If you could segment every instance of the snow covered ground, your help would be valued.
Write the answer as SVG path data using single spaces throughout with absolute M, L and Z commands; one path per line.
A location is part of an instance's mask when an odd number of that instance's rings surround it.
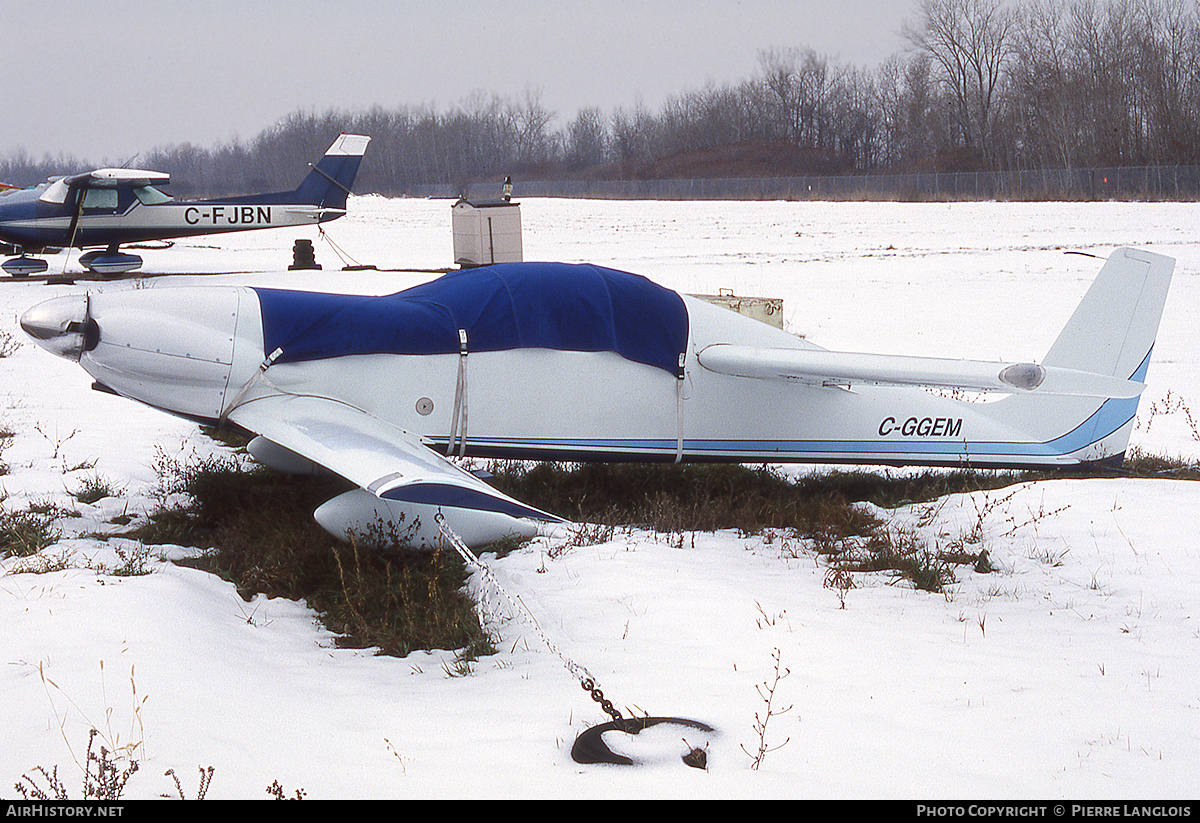
M 9 430 L 0 493 L 9 511 L 48 501 L 80 511 L 59 523 L 63 536 L 41 559 L 69 561 L 64 570 L 30 574 L 28 560 L 0 560 L 0 796 L 36 767 L 55 768 L 71 795 L 79 798 L 89 728 L 142 764 L 125 789 L 128 799 L 173 794 L 172 768 L 190 797 L 198 788 L 197 767 L 215 767 L 208 798 L 265 798 L 271 781 L 311 798 L 470 797 L 1195 798 L 1200 755 L 1200 483 L 1168 480 L 1055 480 L 882 513 L 892 522 L 946 544 L 982 524 L 996 574 L 962 569 L 946 596 L 917 591 L 884 578 L 861 578 L 841 606 L 816 558 L 794 539 L 698 532 L 682 542 L 634 530 L 605 544 L 550 553 L 566 539 L 561 529 L 502 559 L 484 556 L 503 585 L 522 600 L 561 652 L 589 670 L 618 707 L 700 720 L 716 728 L 712 736 L 666 725 L 611 744 L 640 760 L 639 767 L 579 766 L 569 756 L 576 734 L 606 719 L 534 629 L 497 598 L 489 599 L 488 622 L 500 652 L 455 678 L 452 652 L 422 653 L 399 659 L 339 648 L 302 602 L 239 599 L 233 586 L 205 573 L 152 559 L 153 574 L 125 577 L 103 572 L 140 551 L 132 542 L 84 537 L 153 506 L 156 455 L 183 456 L 216 448 L 187 423 L 90 389 L 87 374 L 26 341 L 15 321 L 26 308 L 51 296 L 92 289 L 154 288 L 183 283 L 250 283 L 388 293 L 436 275 L 410 271 L 347 272 L 315 230 L 281 230 L 178 241 L 172 249 L 143 251 L 146 271 L 173 276 L 64 286 L 0 279 L 0 332 L 20 347 L 0 360 L 0 429 Z M 1132 442 L 1144 451 L 1192 460 L 1200 456 L 1200 326 L 1194 322 L 1200 254 L 1194 203 L 934 203 L 634 202 L 531 199 L 522 202 L 526 259 L 589 261 L 637 272 L 682 291 L 783 297 L 787 328 L 829 348 L 983 358 L 1040 359 L 1099 268 L 1102 256 L 1130 244 L 1179 259 Z M 348 217 L 328 225 L 328 234 L 354 261 L 387 269 L 437 269 L 451 265 L 450 201 L 353 198 Z M 287 272 L 295 237 L 313 238 L 322 272 Z M 75 502 L 71 493 L 96 476 L 120 491 L 90 506 Z M 708 770 L 689 769 L 679 758 L 691 746 L 707 747 Z M 757 732 L 769 683 L 775 683 L 764 736 Z M 769 748 L 756 770 L 750 755 Z

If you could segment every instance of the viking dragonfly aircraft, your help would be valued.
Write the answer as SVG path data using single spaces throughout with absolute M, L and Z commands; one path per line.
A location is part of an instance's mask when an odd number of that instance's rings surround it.
M 31 189 L 0 193 L 0 240 L 6 253 L 20 255 L 3 262 L 2 269 L 17 276 L 44 272 L 48 261 L 28 256 L 53 248 L 95 248 L 82 255 L 79 261 L 92 272 L 113 275 L 138 269 L 143 262 L 139 256 L 118 251 L 121 244 L 234 231 L 309 225 L 336 219 L 345 213 L 347 197 L 370 137 L 342 133 L 295 191 L 195 201 L 177 201 L 158 188 L 171 180 L 167 173 L 112 167 L 59 178 Z
M 386 297 L 332 294 L 255 287 L 169 288 L 62 296 L 31 307 L 20 325 L 44 349 L 79 362 L 103 389 L 191 419 L 232 422 L 258 435 L 249 450 L 261 462 L 289 472 L 326 468 L 359 486 L 319 507 L 315 519 L 339 538 L 397 528 L 415 546 L 435 543 L 443 524 L 474 548 L 512 534 L 535 535 L 538 522 L 558 519 L 504 495 L 447 459 L 448 455 L 565 460 L 797 462 L 1047 468 L 1120 461 L 1126 448 L 1174 266 L 1172 258 L 1122 248 L 1111 255 L 1041 363 L 991 362 L 828 351 L 771 326 L 626 273 L 588 265 L 513 263 L 460 271 Z M 999 394 L 992 402 L 970 402 L 948 388 Z

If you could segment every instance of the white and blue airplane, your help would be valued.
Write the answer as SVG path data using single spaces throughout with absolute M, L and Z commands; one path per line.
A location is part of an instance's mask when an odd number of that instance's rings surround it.
M 536 535 L 538 522 L 559 519 L 503 494 L 447 458 L 454 455 L 545 460 L 803 462 L 975 467 L 1065 468 L 1095 463 L 1120 463 L 1128 442 L 1174 266 L 1171 257 L 1122 248 L 1113 253 L 1041 363 L 995 362 L 829 351 L 784 331 L 630 274 L 590 265 L 512 263 L 460 271 L 389 296 L 362 296 L 235 286 L 162 288 L 60 296 L 30 308 L 19 322 L 41 347 L 80 363 L 101 388 L 174 414 L 209 422 L 230 421 L 258 435 L 248 448 L 255 459 L 285 471 L 329 470 L 358 486 L 316 509 L 318 523 L 340 538 L 398 529 L 415 545 L 433 545 L 443 523 L 473 548 L 510 535 Z M 996 393 L 990 402 L 972 402 L 953 390 Z
M 102 274 L 118 274 L 138 269 L 143 262 L 140 256 L 119 251 L 122 244 L 225 232 L 318 224 L 345 215 L 347 199 L 370 137 L 342 133 L 295 191 L 179 202 L 159 189 L 171 180 L 167 173 L 121 168 L 108 168 L 57 178 L 32 189 L 11 190 L 0 193 L 0 241 L 5 252 L 15 255 L 0 266 L 15 277 L 47 271 L 48 262 L 29 255 L 65 248 L 94 249 L 83 254 L 79 260 L 87 269 Z

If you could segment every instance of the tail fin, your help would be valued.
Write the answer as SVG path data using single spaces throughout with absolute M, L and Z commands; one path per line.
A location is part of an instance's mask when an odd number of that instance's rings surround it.
M 1143 382 L 1150 353 L 1156 337 L 1174 266 L 1173 258 L 1123 247 L 1111 255 L 1072 316 L 1044 358 L 1043 365 L 1069 368 Z
M 1113 252 L 1041 363 L 1045 366 L 1066 368 L 1144 383 L 1175 263 L 1174 259 L 1141 250 L 1123 248 Z M 989 415 L 1026 433 L 1058 455 L 1082 462 L 1120 461 L 1127 446 L 1139 398 L 1056 398 L 1051 401 L 1030 396 L 1012 396 L 990 406 Z
M 333 209 L 345 209 L 347 198 L 357 173 L 370 137 L 343 133 L 335 141 L 294 193 L 297 202 Z

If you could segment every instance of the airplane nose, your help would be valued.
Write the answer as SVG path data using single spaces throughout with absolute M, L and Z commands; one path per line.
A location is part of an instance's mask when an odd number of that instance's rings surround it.
M 25 312 L 19 321 L 22 328 L 38 345 L 55 354 L 78 362 L 84 352 L 93 350 L 99 341 L 99 327 L 89 314 L 89 297 L 85 294 L 55 298 L 38 304 Z

